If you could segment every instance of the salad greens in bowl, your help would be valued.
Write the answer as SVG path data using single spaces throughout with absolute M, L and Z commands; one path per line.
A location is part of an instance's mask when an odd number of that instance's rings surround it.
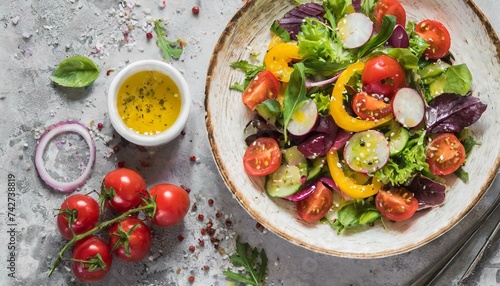
M 257 0 L 246 3 L 235 15 L 220 38 L 212 56 L 206 84 L 206 124 L 214 158 L 224 181 L 241 205 L 261 224 L 290 242 L 314 251 L 337 256 L 359 258 L 377 258 L 403 253 L 419 247 L 441 235 L 459 222 L 482 196 L 492 182 L 499 165 L 499 145 L 495 142 L 499 127 L 495 124 L 500 100 L 495 94 L 500 87 L 499 42 L 489 23 L 472 1 L 338 0 L 312 1 Z

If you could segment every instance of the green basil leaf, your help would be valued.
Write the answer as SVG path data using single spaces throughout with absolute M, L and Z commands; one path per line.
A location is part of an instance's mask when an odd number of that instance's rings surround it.
M 97 65 L 90 59 L 84 56 L 78 56 L 80 55 L 68 58 L 64 60 L 59 64 L 50 78 L 52 81 L 61 86 L 68 87 L 83 87 L 87 86 L 91 84 L 98 78 L 99 74 L 99 69 Z
M 291 38 L 289 32 L 285 29 L 279 25 L 278 21 L 277 20 L 273 22 L 270 29 L 272 33 L 273 33 L 280 38 L 283 42 L 287 42 L 291 41 Z
M 396 17 L 392 15 L 385 15 L 382 22 L 381 28 L 379 33 L 374 36 L 365 44 L 361 47 L 358 53 L 358 58 L 363 57 L 369 51 L 385 43 L 389 39 L 393 32 L 394 28 L 396 24 Z

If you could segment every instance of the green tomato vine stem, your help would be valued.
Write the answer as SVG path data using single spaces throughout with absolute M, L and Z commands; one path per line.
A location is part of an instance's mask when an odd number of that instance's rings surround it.
M 52 265 L 49 271 L 48 276 L 50 277 L 55 269 L 63 259 L 63 256 L 66 251 L 77 242 L 88 236 L 89 236 L 102 229 L 116 222 L 118 222 L 130 215 L 142 211 L 153 210 L 156 208 L 155 204 L 148 204 L 143 206 L 131 209 L 114 218 L 100 223 L 89 231 L 73 236 L 73 238 L 62 247 L 58 254 L 57 258 Z

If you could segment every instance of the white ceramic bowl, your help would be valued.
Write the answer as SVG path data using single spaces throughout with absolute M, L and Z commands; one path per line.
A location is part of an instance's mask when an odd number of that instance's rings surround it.
M 418 213 L 406 222 L 388 223 L 389 232 L 379 223 L 362 231 L 339 235 L 327 225 L 321 224 L 314 225 L 302 223 L 296 214 L 295 204 L 266 196 L 263 186 L 263 179 L 247 176 L 241 163 L 246 147 L 242 130 L 253 114 L 241 103 L 241 93 L 228 90 L 231 84 L 242 81 L 244 76 L 241 72 L 232 69 L 228 64 L 243 59 L 251 59 L 253 54 L 260 53 L 261 61 L 271 37 L 269 31 L 271 23 L 293 7 L 293 0 L 255 0 L 247 3 L 233 18 L 220 38 L 213 54 L 209 68 L 206 89 L 206 123 L 209 139 L 217 166 L 225 183 L 238 201 L 248 213 L 265 227 L 288 241 L 313 251 L 336 256 L 358 258 L 377 258 L 403 253 L 419 247 L 440 236 L 460 221 L 483 195 L 492 182 L 500 163 L 498 137 L 500 126 L 498 122 L 500 98 L 497 93 L 500 89 L 499 40 L 484 16 L 470 0 L 400 0 L 407 12 L 407 19 L 415 21 L 428 18 L 441 20 L 449 29 L 452 39 L 451 51 L 454 55 L 457 63 L 466 63 L 473 74 L 473 93 L 489 106 L 481 119 L 471 127 L 473 137 L 483 144 L 475 147 L 465 166 L 471 180 L 466 184 L 459 180 L 450 181 L 451 188 L 443 206 Z
M 185 126 L 189 115 L 191 102 L 191 97 L 188 85 L 182 74 L 175 68 L 171 65 L 157 60 L 142 60 L 130 64 L 123 69 L 116 75 L 112 81 L 108 91 L 108 113 L 112 124 L 116 131 L 125 139 L 135 144 L 142 146 L 156 146 L 168 143 L 177 137 L 181 132 Z M 179 89 L 182 103 L 179 115 L 173 125 L 166 130 L 160 133 L 151 135 L 143 134 L 137 132 L 127 126 L 120 117 L 117 107 L 117 98 L 118 90 L 125 79 L 132 75 L 142 71 L 158 71 L 170 77 Z

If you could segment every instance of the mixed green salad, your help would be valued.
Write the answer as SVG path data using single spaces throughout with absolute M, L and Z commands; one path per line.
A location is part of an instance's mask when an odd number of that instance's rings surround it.
M 455 62 L 450 50 L 451 37 L 444 24 L 436 20 L 407 21 L 405 9 L 398 0 L 325 0 L 321 3 L 311 2 L 299 4 L 270 26 L 272 38 L 262 64 L 243 59 L 231 64 L 233 68 L 245 71 L 245 82 L 234 84 L 229 88 L 242 91 L 242 101 L 255 115 L 244 129 L 247 147 L 243 160 L 244 167 L 249 176 L 265 176 L 265 190 L 269 196 L 295 202 L 298 216 L 306 223 L 328 222 L 340 232 L 361 225 L 370 225 L 382 218 L 392 221 L 407 220 L 420 210 L 444 204 L 447 188 L 444 177 L 453 174 L 466 182 L 469 176 L 463 167 L 473 146 L 479 144 L 468 134 L 468 127 L 479 119 L 487 106 L 471 93 L 472 76 L 466 64 Z

